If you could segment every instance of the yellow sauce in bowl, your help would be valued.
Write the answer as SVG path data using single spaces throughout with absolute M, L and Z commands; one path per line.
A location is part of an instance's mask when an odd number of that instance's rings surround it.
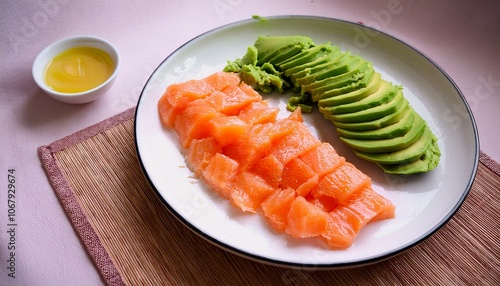
M 75 47 L 64 51 L 53 58 L 48 64 L 45 70 L 44 80 L 49 87 L 55 91 L 65 93 L 76 93 L 86 91 L 94 88 L 102 84 L 112 75 L 114 68 L 114 63 L 110 55 L 100 49 L 92 47 Z

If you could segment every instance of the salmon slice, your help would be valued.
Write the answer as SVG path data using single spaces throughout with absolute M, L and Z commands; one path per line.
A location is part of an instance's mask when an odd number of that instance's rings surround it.
M 304 197 L 308 196 L 311 192 L 312 190 L 316 189 L 319 183 L 319 177 L 316 173 L 314 176 L 310 178 L 299 186 L 296 190 L 297 194 Z
M 249 94 L 241 89 L 244 85 L 236 86 L 232 85 L 228 85 L 221 90 L 222 93 L 225 94 L 224 100 L 220 108 L 220 112 L 221 112 L 227 115 L 235 115 L 239 114 L 242 109 L 251 103 L 261 101 L 262 99 L 261 95 L 257 93 L 253 93 Z
M 316 173 L 317 173 L 320 179 L 325 175 L 334 171 L 335 169 L 344 164 L 345 158 L 338 155 L 336 151 L 331 144 L 327 142 L 322 143 L 299 157 L 303 162 L 307 165 Z
M 378 214 L 384 213 L 388 218 L 394 216 L 394 205 L 388 200 L 374 191 L 370 188 L 365 188 L 359 192 L 354 194 L 345 204 L 338 207 L 329 213 L 327 230 L 321 235 L 331 248 L 345 249 L 351 246 L 355 237 L 359 232 L 367 223 L 376 218 Z
M 257 175 L 247 171 L 245 171 L 238 174 L 233 182 L 231 186 L 231 190 L 230 197 L 232 203 L 237 206 L 242 210 L 246 212 L 251 212 L 255 213 L 260 206 L 263 201 L 272 193 L 276 190 L 268 183 L 264 179 Z
M 167 96 L 163 96 L 159 99 L 158 106 L 158 110 L 161 122 L 168 127 L 173 128 L 174 126 L 175 119 L 177 115 L 178 111 L 174 109 L 170 103 L 169 104 L 168 98 Z
M 313 191 L 312 193 L 314 197 L 325 195 L 336 199 L 340 204 L 358 191 L 364 188 L 371 186 L 370 178 L 359 170 L 352 164 L 347 162 L 331 173 L 325 176 L 319 181 L 318 188 Z
M 186 162 L 191 171 L 197 175 L 201 176 L 203 170 L 206 168 L 213 156 L 218 153 L 221 153 L 222 149 L 220 145 L 216 143 L 212 137 L 207 137 L 200 139 L 196 139 L 192 141 L 185 157 Z
M 256 162 L 256 161 L 261 159 L 268 155 L 272 146 L 283 137 L 294 131 L 295 125 L 292 120 L 277 120 L 279 121 L 268 123 L 256 124 L 251 127 L 248 133 L 241 137 L 232 144 L 226 146 L 223 150 L 223 152 L 240 163 L 240 168 L 247 170 L 251 168 Z
M 248 95 L 252 97 L 258 97 L 262 98 L 260 94 L 249 85 L 242 81 L 241 81 L 239 85 L 238 85 L 241 90 Z
M 295 127 L 293 131 L 289 134 L 285 136 L 275 144 L 272 147 L 270 152 L 274 154 L 281 163 L 286 166 L 291 160 L 312 149 L 321 144 L 321 141 L 312 135 L 309 131 L 302 123 L 291 120 L 287 121 L 294 123 Z
M 315 205 L 324 211 L 328 213 L 335 209 L 338 205 L 337 200 L 331 197 L 325 196 L 311 197 L 313 196 L 307 196 L 306 199 L 309 202 Z
M 289 187 L 295 189 L 299 188 L 299 187 L 317 174 L 299 158 L 295 158 L 290 161 L 283 169 L 282 177 L 279 186 L 281 188 L 285 188 Z
M 294 200 L 296 196 L 296 191 L 290 188 L 284 189 L 279 189 L 271 194 L 263 201 L 261 205 L 266 221 L 272 226 L 274 230 L 281 233 L 285 231 L 287 224 L 288 218 L 288 214 L 290 210 L 291 205 Z
M 235 179 L 237 175 L 238 163 L 230 158 L 220 153 L 216 153 L 210 160 L 207 166 L 202 172 L 203 178 L 208 186 L 222 197 L 229 199 L 231 191 L 230 186 Z
M 284 166 L 278 161 L 274 155 L 271 154 L 261 159 L 256 161 L 256 163 L 249 169 L 264 179 L 272 186 L 276 188 L 278 187 L 281 180 Z
M 322 234 L 326 231 L 328 222 L 328 214 L 313 204 L 309 203 L 303 196 L 297 196 L 292 203 L 287 218 L 286 232 L 296 238 L 304 238 L 318 236 Z
M 209 104 L 205 101 L 201 100 L 194 100 L 185 109 L 178 114 L 175 120 L 174 127 L 178 134 L 181 145 L 184 148 L 188 148 L 192 140 L 210 136 L 209 131 L 209 122 L 212 118 L 219 117 L 221 114 Z
M 349 219 L 348 215 L 342 212 L 332 212 L 328 213 L 326 230 L 321 236 L 327 243 L 330 248 L 335 249 L 345 249 L 351 246 L 356 235 L 351 225 L 348 220 Z
M 238 75 L 221 72 L 200 80 L 193 80 L 169 86 L 158 102 L 159 117 L 163 124 L 174 129 L 179 136 L 187 166 L 215 192 L 245 212 L 260 212 L 275 231 L 287 233 L 296 238 L 321 236 L 331 248 L 340 249 L 349 247 L 360 230 L 370 221 L 394 217 L 395 207 L 391 202 L 371 189 L 370 178 L 340 156 L 329 143 L 323 143 L 312 134 L 303 123 L 302 113 L 299 107 L 285 119 L 277 119 L 279 110 L 270 107 L 255 90 L 240 81 Z
M 221 90 L 228 86 L 237 86 L 240 84 L 241 80 L 238 75 L 238 74 L 235 73 L 217 72 L 210 75 L 204 79 L 206 83 L 210 85 L 214 90 Z
M 185 108 L 190 102 L 200 98 L 203 98 L 211 94 L 215 90 L 213 86 L 207 83 L 203 78 L 202 80 L 190 80 L 182 83 L 178 83 L 170 85 L 167 89 L 163 96 L 167 98 L 168 101 L 173 108 L 177 110 L 181 110 Z
M 301 109 L 299 105 L 288 117 L 288 119 L 297 121 L 302 123 L 303 121 L 303 119 Z
M 270 108 L 268 105 L 268 101 L 255 101 L 257 102 L 252 102 L 248 105 L 243 108 L 238 115 L 241 119 L 251 125 L 263 123 L 275 122 L 280 109 L 274 108 Z
M 215 91 L 221 90 L 229 85 L 233 85 L 237 86 L 239 84 L 240 80 L 238 76 L 233 74 L 219 72 L 202 79 L 189 80 L 185 82 L 170 84 L 158 102 L 159 111 L 162 122 L 169 127 L 173 128 L 174 119 L 179 112 L 181 111 L 192 101 L 210 96 Z
M 218 144 L 223 147 L 228 145 L 232 143 L 242 136 L 247 133 L 251 126 L 236 116 L 222 116 L 218 117 L 214 117 L 208 121 L 209 131 L 209 135 L 213 137 Z

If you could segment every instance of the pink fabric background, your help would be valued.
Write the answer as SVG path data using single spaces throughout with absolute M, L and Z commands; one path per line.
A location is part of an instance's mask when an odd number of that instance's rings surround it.
M 500 36 L 500 1 L 463 1 L 459 5 L 456 1 L 398 0 L 347 1 L 313 0 L 252 1 L 232 0 L 189 1 L 175 0 L 141 1 L 81 1 L 43 0 L 39 1 L 5 1 L 0 6 L 0 175 L 0 226 L 0 285 L 102 285 L 103 281 L 74 231 L 46 177 L 37 154 L 37 147 L 50 143 L 134 106 L 146 79 L 165 57 L 188 40 L 210 29 L 255 15 L 265 16 L 295 14 L 324 16 L 363 23 L 397 37 L 418 49 L 431 58 L 449 74 L 463 92 L 472 109 L 479 129 L 481 149 L 494 160 L 500 161 L 500 145 L 497 141 L 500 129 Z M 31 76 L 31 65 L 38 52 L 51 43 L 63 37 L 86 34 L 103 37 L 116 45 L 120 53 L 122 63 L 116 83 L 103 99 L 84 105 L 68 105 L 51 99 L 38 89 Z M 16 183 L 16 279 L 7 277 L 6 259 L 8 252 L 6 189 L 6 171 L 15 167 Z M 461 110 L 453 110 L 458 116 Z

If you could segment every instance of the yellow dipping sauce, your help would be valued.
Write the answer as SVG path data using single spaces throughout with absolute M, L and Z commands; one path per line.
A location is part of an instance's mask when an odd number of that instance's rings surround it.
M 75 47 L 67 50 L 54 57 L 48 64 L 45 71 L 45 81 L 50 88 L 58 92 L 67 93 L 76 93 L 86 91 L 95 88 L 107 80 L 113 74 L 114 64 L 112 58 L 104 51 L 100 49 L 92 47 Z

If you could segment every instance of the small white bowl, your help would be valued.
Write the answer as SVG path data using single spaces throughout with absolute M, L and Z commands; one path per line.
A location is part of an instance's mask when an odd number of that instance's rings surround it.
M 119 54 L 113 45 L 104 39 L 92 36 L 74 36 L 76 37 L 65 38 L 50 45 L 40 52 L 33 64 L 32 71 L 33 77 L 37 85 L 47 94 L 53 98 L 66 103 L 76 104 L 87 103 L 95 100 L 108 91 L 114 82 L 118 71 L 119 63 Z M 114 69 L 110 77 L 102 84 L 92 89 L 86 91 L 74 93 L 65 93 L 56 91 L 50 88 L 46 83 L 44 79 L 45 70 L 50 60 L 51 60 L 57 55 L 70 48 L 82 46 L 98 48 L 109 54 L 114 63 Z

